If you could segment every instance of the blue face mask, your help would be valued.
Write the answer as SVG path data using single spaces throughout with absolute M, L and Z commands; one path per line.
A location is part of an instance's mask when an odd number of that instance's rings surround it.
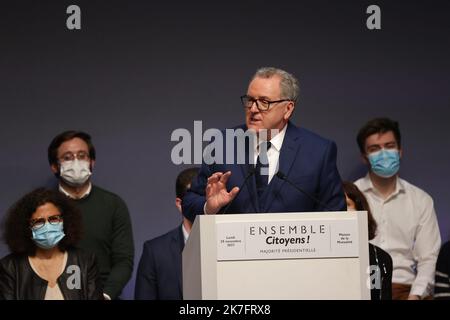
M 50 249 L 56 246 L 61 240 L 65 235 L 63 231 L 63 222 L 59 222 L 55 224 L 51 224 L 47 221 L 44 226 L 36 230 L 32 230 L 32 238 L 37 246 L 43 249 Z
M 368 155 L 368 159 L 370 163 L 372 171 L 377 175 L 384 178 L 388 178 L 393 176 L 399 171 L 400 165 L 400 160 L 399 151 L 395 149 L 391 150 L 382 149 L 382 150 L 372 153 Z

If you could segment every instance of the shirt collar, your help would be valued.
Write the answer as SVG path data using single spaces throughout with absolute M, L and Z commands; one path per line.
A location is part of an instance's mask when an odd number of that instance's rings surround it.
M 189 234 L 183 224 L 182 225 L 182 230 L 184 241 L 185 245 L 189 236 Z
M 286 124 L 281 131 L 270 140 L 271 144 L 271 149 L 274 148 L 279 152 L 280 152 L 284 139 L 286 132 L 287 128 L 287 124 Z M 256 154 L 258 154 L 259 140 L 258 142 L 256 138 L 254 148 Z
M 370 176 L 368 172 L 367 174 L 362 180 L 360 184 L 360 189 L 362 192 L 371 191 L 375 193 L 378 193 L 377 189 L 374 186 L 370 178 Z M 397 175 L 396 180 L 396 184 L 394 192 L 392 193 L 390 197 L 394 196 L 401 192 L 405 191 L 405 187 L 403 183 L 399 177 Z
M 286 124 L 281 131 L 270 140 L 272 147 L 276 147 L 274 148 L 279 152 L 281 149 L 285 135 L 287 126 L 287 124 Z
M 87 190 L 82 194 L 81 193 L 80 197 L 73 197 L 70 193 L 65 190 L 61 184 L 59 184 L 59 191 L 66 195 L 68 197 L 72 199 L 79 200 L 87 197 L 90 193 L 92 189 L 92 183 L 89 183 Z

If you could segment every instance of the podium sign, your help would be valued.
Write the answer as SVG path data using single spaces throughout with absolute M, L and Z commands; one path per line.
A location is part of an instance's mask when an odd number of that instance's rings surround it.
M 336 220 L 331 219 L 322 221 L 310 220 L 300 221 L 296 220 L 271 222 L 220 222 L 216 223 L 217 245 L 217 260 L 222 261 L 229 260 L 282 259 L 348 257 L 357 257 L 359 248 L 358 235 L 358 227 L 356 219 L 348 219 Z
M 200 215 L 196 217 L 189 237 L 183 252 L 183 299 L 227 299 L 231 300 L 298 299 L 370 299 L 369 279 L 368 234 L 367 211 L 354 212 L 275 213 L 257 214 Z

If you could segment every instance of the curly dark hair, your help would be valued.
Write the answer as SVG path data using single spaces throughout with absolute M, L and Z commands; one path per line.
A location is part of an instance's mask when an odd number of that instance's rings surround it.
M 41 206 L 50 202 L 58 208 L 63 219 L 63 225 L 65 236 L 58 244 L 59 250 L 66 251 L 68 248 L 73 247 L 77 244 L 81 237 L 82 230 L 81 213 L 75 206 L 74 202 L 66 196 L 55 190 L 51 190 L 43 188 L 38 188 L 22 197 L 8 210 L 4 224 L 4 239 L 11 252 L 17 254 L 26 254 L 29 256 L 35 256 L 37 247 L 32 239 L 32 233 L 29 224 L 32 214 Z
M 347 181 L 343 181 L 343 188 L 346 195 L 349 198 L 355 203 L 356 210 L 361 211 L 367 211 L 368 215 L 368 231 L 369 241 L 376 237 L 377 224 L 372 214 L 368 203 L 366 198 L 362 192 L 358 188 L 354 183 Z

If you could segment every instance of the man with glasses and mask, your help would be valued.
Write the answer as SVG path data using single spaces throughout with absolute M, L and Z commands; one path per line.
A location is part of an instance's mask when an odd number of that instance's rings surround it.
M 416 300 L 430 297 L 433 288 L 435 267 L 441 242 L 438 224 L 432 198 L 424 191 L 399 177 L 400 161 L 402 156 L 401 137 L 398 123 L 387 118 L 378 118 L 370 121 L 361 128 L 357 137 L 357 141 L 363 161 L 369 168 L 368 174 L 354 183 L 363 192 L 367 199 L 378 226 L 378 231 L 376 236 L 371 242 L 389 253 L 393 259 L 392 296 L 393 300 L 402 299 Z
M 91 180 L 92 172 L 95 163 L 96 153 L 89 134 L 79 131 L 66 131 L 56 136 L 48 147 L 48 159 L 53 172 L 59 180 L 59 191 L 75 201 L 82 214 L 83 228 L 83 235 L 78 247 L 96 255 L 98 262 L 104 289 L 105 299 L 116 299 L 129 280 L 133 271 L 134 248 L 131 222 L 128 210 L 124 201 L 117 195 L 92 184 Z
M 303 128 L 296 127 L 290 120 L 295 108 L 299 94 L 299 85 L 297 79 L 289 73 L 280 69 L 270 67 L 258 69 L 250 82 L 247 92 L 241 99 L 245 114 L 246 124 L 236 128 L 254 133 L 254 140 L 246 141 L 244 150 L 238 149 L 231 158 L 225 153 L 230 151 L 225 148 L 223 159 L 234 158 L 233 164 L 228 161 L 208 163 L 204 162 L 197 178 L 183 200 L 183 214 L 192 222 L 197 214 L 237 213 L 324 211 L 333 210 L 346 210 L 346 204 L 340 176 L 336 167 L 337 148 L 334 142 L 323 138 Z M 245 152 L 245 163 L 239 163 L 240 152 Z

